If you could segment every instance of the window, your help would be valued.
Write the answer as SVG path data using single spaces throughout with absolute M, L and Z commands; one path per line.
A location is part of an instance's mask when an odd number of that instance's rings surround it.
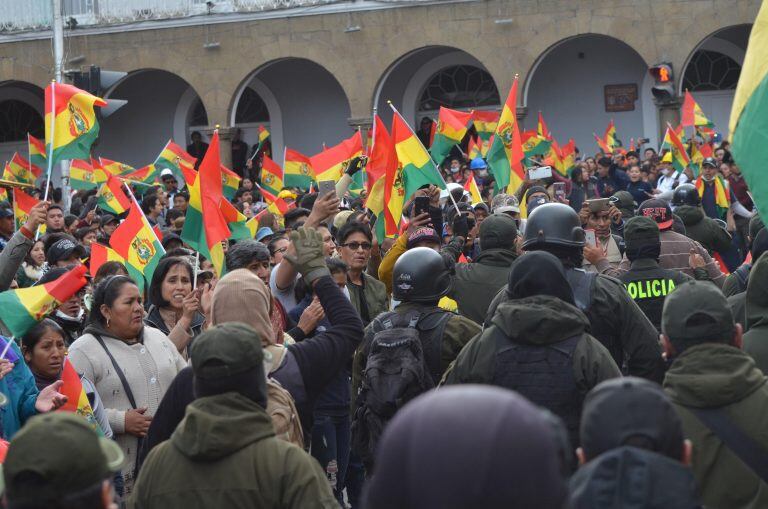
M 23 101 L 15 100 L 7 100 L 0 102 L 0 142 L 7 142 L 26 141 L 26 135 L 29 133 L 38 138 L 44 138 L 44 125 L 42 116 L 31 106 Z
M 488 72 L 477 67 L 466 65 L 459 65 L 443 69 L 432 76 L 423 90 L 419 103 L 419 111 L 431 111 L 438 110 L 440 106 L 456 109 L 465 108 L 474 108 L 482 106 L 498 106 L 500 102 L 499 93 L 493 80 Z
M 200 98 L 198 98 L 194 104 L 190 118 L 189 125 L 194 126 L 208 126 L 208 119 L 206 110 Z
M 731 90 L 736 88 L 740 74 L 741 66 L 731 58 L 721 53 L 708 50 L 700 50 L 695 53 L 687 67 L 683 79 L 683 89 L 691 91 Z
M 269 113 L 266 105 L 260 96 L 251 87 L 246 87 L 240 98 L 237 106 L 235 124 L 265 122 L 269 122 Z

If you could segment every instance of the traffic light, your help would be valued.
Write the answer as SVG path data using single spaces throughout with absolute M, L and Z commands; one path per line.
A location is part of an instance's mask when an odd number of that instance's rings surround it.
M 94 95 L 101 97 L 115 84 L 127 75 L 126 72 L 103 70 L 100 67 L 91 65 L 86 71 L 74 71 L 67 73 L 67 77 L 72 81 L 73 85 Z M 113 99 L 110 98 L 106 107 L 96 109 L 98 115 L 102 118 L 106 118 L 128 102 L 127 100 Z
M 661 63 L 649 68 L 649 72 L 655 82 L 652 88 L 652 93 L 657 102 L 661 104 L 669 103 L 674 101 L 676 97 L 673 72 L 671 63 Z

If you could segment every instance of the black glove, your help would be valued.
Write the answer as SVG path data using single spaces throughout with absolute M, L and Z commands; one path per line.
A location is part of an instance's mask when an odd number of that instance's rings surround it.
M 351 177 L 356 173 L 364 168 L 368 159 L 362 156 L 358 156 L 350 160 L 349 161 L 346 168 L 344 172 Z
M 469 230 L 469 226 L 466 215 L 459 215 L 454 219 L 452 227 L 454 236 L 459 236 L 465 239 L 468 237 Z

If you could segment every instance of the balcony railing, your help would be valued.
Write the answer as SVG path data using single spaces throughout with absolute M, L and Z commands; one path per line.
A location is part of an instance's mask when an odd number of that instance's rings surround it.
M 65 23 L 80 26 L 92 26 L 155 20 L 171 19 L 203 14 L 245 13 L 321 5 L 341 2 L 346 0 L 150 0 L 62 0 L 62 7 Z M 45 29 L 50 27 L 52 18 L 52 0 L 0 0 L 0 32 L 10 32 Z

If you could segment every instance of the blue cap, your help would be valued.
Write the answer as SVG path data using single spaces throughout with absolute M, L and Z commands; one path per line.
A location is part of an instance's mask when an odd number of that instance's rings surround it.
M 269 227 L 262 227 L 257 230 L 255 239 L 256 241 L 260 241 L 266 237 L 268 237 L 274 235 L 274 234 L 273 230 Z
M 477 169 L 483 169 L 487 168 L 487 165 L 483 158 L 479 157 L 478 157 L 474 159 L 473 159 L 470 164 L 470 169 L 474 170 Z

